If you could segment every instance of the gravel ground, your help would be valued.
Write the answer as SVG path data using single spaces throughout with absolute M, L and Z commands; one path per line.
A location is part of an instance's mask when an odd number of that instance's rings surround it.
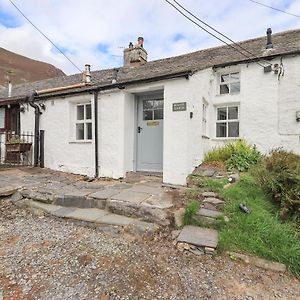
M 164 234 L 151 239 L 132 236 L 113 227 L 99 227 L 95 228 L 50 217 L 39 217 L 16 207 L 7 200 L 0 199 L 0 298 L 7 299 L 120 299 L 233 299 L 300 299 L 300 282 L 288 274 L 281 274 L 253 267 L 234 261 L 225 256 L 212 257 L 181 253 L 176 250 L 171 240 Z

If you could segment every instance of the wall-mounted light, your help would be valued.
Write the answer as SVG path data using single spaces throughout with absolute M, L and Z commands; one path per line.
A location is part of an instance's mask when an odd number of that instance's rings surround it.
M 299 122 L 300 122 L 300 111 L 297 111 L 296 114 L 296 121 Z
M 20 107 L 20 112 L 24 113 L 25 111 L 25 106 L 21 104 Z
M 40 108 L 44 110 L 46 109 L 46 107 L 44 103 L 39 103 Z

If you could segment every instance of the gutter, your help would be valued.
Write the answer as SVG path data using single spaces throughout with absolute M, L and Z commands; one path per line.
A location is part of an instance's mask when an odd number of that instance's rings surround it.
M 38 105 L 34 103 L 34 99 L 36 95 L 36 92 L 33 92 L 28 98 L 29 105 L 35 109 L 35 121 L 34 146 L 34 167 L 36 167 L 38 166 L 39 158 L 39 132 L 40 120 L 40 116 L 42 113 Z
M 80 90 L 72 90 L 60 93 L 50 94 L 43 94 L 39 95 L 41 91 L 37 91 L 38 97 L 39 99 L 55 97 L 60 96 L 65 96 L 84 93 L 86 92 L 103 91 L 111 89 L 124 89 L 126 85 L 131 85 L 139 83 L 143 83 L 154 82 L 166 79 L 173 79 L 177 78 L 184 77 L 187 79 L 194 73 L 190 70 L 186 71 L 185 71 L 172 74 L 168 74 L 154 77 L 150 78 L 140 79 L 130 81 L 126 81 L 112 84 L 109 84 L 101 86 L 90 86 Z M 73 86 L 69 86 L 69 88 L 71 87 Z M 74 86 L 73 89 L 75 88 Z
M 297 51 L 293 51 L 288 53 L 281 53 L 260 57 L 251 59 L 247 59 L 235 61 L 224 63 L 213 65 L 212 68 L 214 69 L 238 64 L 245 63 L 255 62 L 263 60 L 268 61 L 266 60 L 271 60 L 278 57 L 287 56 L 297 55 L 300 54 L 300 52 L 298 49 Z

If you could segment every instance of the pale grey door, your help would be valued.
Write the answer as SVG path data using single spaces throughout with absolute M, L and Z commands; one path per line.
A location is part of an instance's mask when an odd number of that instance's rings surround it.
M 137 156 L 137 171 L 143 171 L 162 172 L 163 168 L 163 128 L 164 104 L 163 97 L 155 96 L 151 96 L 142 96 L 138 97 L 138 111 Z

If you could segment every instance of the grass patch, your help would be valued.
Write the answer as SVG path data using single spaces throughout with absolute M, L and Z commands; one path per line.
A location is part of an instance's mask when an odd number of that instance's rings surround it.
M 184 219 L 183 218 L 184 225 L 198 225 L 194 217 L 198 211 L 200 206 L 200 204 L 198 201 L 194 200 L 191 200 L 186 206 L 185 210 Z
M 226 201 L 224 212 L 231 220 L 227 223 L 223 223 L 220 230 L 219 243 L 219 249 L 224 250 L 243 251 L 268 259 L 286 264 L 290 271 L 300 278 L 300 244 L 299 233 L 294 223 L 281 223 L 276 207 L 271 202 L 256 183 L 250 175 L 244 175 L 238 183 L 230 188 L 222 191 L 220 194 Z M 252 210 L 250 214 L 242 213 L 239 209 L 239 203 L 243 203 Z

